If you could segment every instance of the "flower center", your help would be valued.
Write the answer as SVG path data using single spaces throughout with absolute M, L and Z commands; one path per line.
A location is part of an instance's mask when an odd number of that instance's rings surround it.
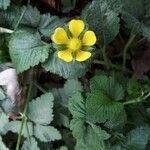
M 68 48 L 74 51 L 79 50 L 81 47 L 81 40 L 80 40 L 76 38 L 72 38 L 72 40 L 71 38 L 68 44 Z

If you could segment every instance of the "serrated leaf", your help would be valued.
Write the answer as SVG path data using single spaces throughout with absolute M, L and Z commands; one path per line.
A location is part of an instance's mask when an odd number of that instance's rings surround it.
M 122 18 L 126 23 L 127 27 L 131 29 L 134 35 L 135 34 L 141 34 L 147 38 L 150 39 L 150 18 L 148 17 L 150 14 L 149 10 L 150 2 L 149 0 L 133 0 L 131 5 L 131 1 L 129 0 L 128 0 L 124 2 L 124 7 L 122 13 Z
M 110 99 L 107 95 L 101 92 L 94 92 L 96 93 L 92 92 L 94 93 L 90 93 L 87 98 L 86 106 L 87 110 L 87 119 L 92 121 L 93 122 L 103 122 L 115 119 L 117 116 L 118 118 L 120 114 L 123 110 L 123 105 L 119 102 L 114 101 Z
M 71 98 L 70 98 L 68 106 L 69 111 L 70 111 L 74 118 L 81 118 L 85 119 L 86 115 L 85 104 L 84 100 L 80 92 L 75 93 Z
M 95 126 L 97 125 L 92 124 L 92 126 L 88 126 L 86 130 L 86 134 L 85 134 L 83 139 L 81 140 L 79 140 L 77 141 L 76 150 L 85 150 L 83 149 L 90 150 L 102 150 L 106 149 L 104 142 L 104 140 L 108 139 L 110 136 L 106 131 L 101 129 L 102 128 Z
M 32 33 L 20 31 L 13 34 L 10 41 L 9 42 L 9 50 L 12 61 L 16 67 L 18 73 L 22 72 L 28 69 L 37 65 L 41 62 L 44 62 L 48 57 L 50 46 L 51 45 L 45 44 L 43 43 L 40 38 L 39 35 L 35 34 L 30 34 Z
M 106 45 L 110 43 L 116 36 L 119 32 L 119 27 L 120 29 L 118 14 L 109 7 L 109 4 L 107 0 L 94 0 L 90 5 L 83 10 L 82 16 L 84 20 L 86 20 L 89 25 L 90 28 L 95 31 L 95 33 L 98 39 L 98 42 L 96 42 L 100 45 Z
M 28 108 L 27 115 L 31 120 L 38 124 L 45 125 L 50 124 L 53 119 L 53 113 L 52 115 L 53 109 L 53 102 L 54 98 L 52 94 L 50 93 L 46 93 L 39 97 L 34 100 L 32 100 L 29 104 Z
M 0 88 L 0 100 L 2 100 L 6 98 L 6 97 L 2 88 Z
M 129 150 L 145 150 L 146 145 L 148 142 L 150 135 L 150 127 L 148 126 L 141 126 L 143 127 L 139 127 L 135 129 L 130 131 L 127 136 L 127 145 Z
M 6 130 L 9 131 L 13 132 L 14 133 L 19 133 L 21 125 L 21 121 L 12 121 L 8 123 L 5 127 Z M 27 123 L 27 124 L 29 131 L 30 136 L 34 135 L 33 134 L 33 124 L 30 122 Z M 22 131 L 22 134 L 24 137 L 28 137 L 27 132 L 25 126 L 24 127 Z
M 121 84 L 118 83 L 115 78 L 110 76 L 100 75 L 101 76 L 96 76 L 91 79 L 90 83 L 91 89 L 91 91 L 95 91 L 100 92 L 100 91 L 104 93 L 109 97 L 114 100 L 119 100 L 123 99 L 124 95 L 124 90 Z
M 6 114 L 0 110 L 0 135 L 5 134 L 6 134 L 7 130 L 5 128 L 6 124 L 9 122 L 8 118 Z
M 85 136 L 86 129 L 85 124 L 85 120 L 76 118 L 75 118 L 71 120 L 70 124 L 70 128 L 72 131 L 73 136 L 77 139 L 79 139 L 83 138 L 84 134 Z
M 76 78 L 80 77 L 84 75 L 87 69 L 87 63 L 79 63 L 75 61 L 68 63 L 64 61 L 59 58 L 58 57 L 56 53 L 52 55 L 51 55 L 47 61 L 42 65 L 45 70 L 63 77 L 66 78 Z
M 40 150 L 40 148 L 39 148 L 36 140 L 34 140 L 36 139 L 32 137 L 31 139 L 31 143 L 30 143 L 26 140 L 25 140 L 23 145 L 21 149 L 22 150 Z
M 7 8 L 10 4 L 10 0 L 0 0 L 0 9 L 2 9 L 6 10 Z
M 5 99 L 0 101 L 1 109 L 2 107 L 5 113 L 10 113 L 11 112 L 12 113 L 19 114 L 19 108 L 17 104 L 16 103 L 12 103 L 10 99 L 6 98 L 8 99 Z
M 21 25 L 25 25 L 31 27 L 35 27 L 36 29 L 39 25 L 40 21 L 40 17 L 41 17 L 40 13 L 36 7 L 33 7 L 29 5 L 30 6 L 25 7 L 25 6 L 21 8 L 26 10 L 25 11 L 25 12 L 22 19 L 20 23 Z
M 43 36 L 48 37 L 50 38 L 53 33 L 55 28 L 59 27 L 64 26 L 64 22 L 59 18 L 56 16 L 52 16 L 52 15 L 48 13 L 49 14 L 45 14 L 41 15 L 41 19 L 39 24 L 39 28 L 40 34 L 41 32 Z
M 0 150 L 9 150 L 5 145 L 2 140 L 2 137 L 0 135 Z
M 39 139 L 40 141 L 45 142 L 59 140 L 61 139 L 61 135 L 57 129 L 51 126 L 45 126 L 39 125 L 37 124 L 34 129 L 34 133 L 35 137 Z

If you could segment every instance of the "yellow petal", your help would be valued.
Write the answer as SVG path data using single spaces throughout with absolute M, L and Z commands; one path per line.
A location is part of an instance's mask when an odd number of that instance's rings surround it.
M 60 28 L 55 29 L 55 31 L 53 35 L 52 34 L 52 38 L 51 38 L 54 43 L 59 44 L 66 44 L 68 41 L 69 40 L 66 32 L 64 29 L 59 27 Z
M 78 37 L 80 34 L 84 29 L 85 25 L 83 21 L 81 20 L 71 20 L 69 23 L 69 29 L 73 36 L 74 37 Z
M 59 51 L 57 54 L 59 58 L 67 62 L 71 62 L 73 59 L 71 52 L 69 50 L 65 50 L 63 51 Z
M 79 50 L 81 51 L 77 52 L 76 56 L 76 60 L 80 62 L 84 61 L 91 57 L 91 53 L 89 52 Z
M 91 46 L 95 44 L 96 42 L 96 37 L 94 32 L 92 31 L 89 31 L 85 32 L 85 33 L 82 40 L 83 44 L 84 45 Z

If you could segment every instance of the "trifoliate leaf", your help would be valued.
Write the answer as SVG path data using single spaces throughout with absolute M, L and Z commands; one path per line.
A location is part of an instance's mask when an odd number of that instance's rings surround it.
M 104 93 L 109 97 L 114 100 L 119 100 L 123 99 L 124 95 L 124 90 L 122 86 L 122 85 L 119 84 L 114 77 L 102 75 L 98 76 L 96 76 L 92 78 L 90 83 L 91 87 L 91 91 L 95 91 L 100 92 L 100 91 Z
M 12 121 L 8 123 L 5 127 L 7 131 L 10 131 L 14 133 L 19 133 L 21 125 L 21 121 Z M 29 131 L 30 136 L 34 135 L 33 134 L 33 124 L 30 122 L 27 123 L 27 124 Z M 25 127 L 25 124 L 24 127 L 22 131 L 22 135 L 25 137 L 28 137 L 27 131 Z
M 40 148 L 39 148 L 36 140 L 34 140 L 36 139 L 32 137 L 31 139 L 31 143 L 30 143 L 26 140 L 25 140 L 23 145 L 21 149 L 22 150 L 40 150 Z
M 51 71 L 49 72 L 56 74 L 60 76 L 63 76 L 65 78 L 75 78 L 80 77 L 84 75 L 87 69 L 87 63 L 79 63 L 75 61 L 68 63 L 64 61 L 59 58 L 58 58 L 57 54 L 55 54 L 51 55 L 48 59 L 47 62 L 43 64 L 43 68 L 47 71 Z
M 2 9 L 6 10 L 7 8 L 10 4 L 10 0 L 0 0 L 0 9 Z
M 53 113 L 52 115 L 53 109 L 53 102 L 54 98 L 52 94 L 51 93 L 48 93 L 44 94 L 40 97 L 39 97 L 34 100 L 33 100 L 29 103 L 27 115 L 29 118 L 30 119 L 36 123 L 39 124 L 45 125 L 50 124 L 53 119 Z
M 26 32 L 21 32 L 21 31 L 13 34 L 9 43 L 9 50 L 12 61 L 16 67 L 18 73 L 22 72 L 28 69 L 37 65 L 41 62 L 44 62 L 48 57 L 50 46 L 50 45 L 43 43 L 40 38 L 39 35 L 35 34 L 33 34 Z
M 2 140 L 2 137 L 0 135 L 0 150 L 9 150 L 5 145 Z
M 57 140 L 60 140 L 61 139 L 61 135 L 57 129 L 51 126 L 45 126 L 39 125 L 37 124 L 34 129 L 34 133 L 35 137 L 39 139 L 40 141 L 45 142 Z
M 75 118 L 71 120 L 70 124 L 70 128 L 72 131 L 73 136 L 77 139 L 79 139 L 83 138 L 84 134 L 85 136 L 86 129 L 85 124 L 85 120 L 81 119 L 77 119 Z
M 71 97 L 71 99 L 69 101 L 69 106 L 68 104 L 69 111 L 70 111 L 74 118 L 83 118 L 84 119 L 86 115 L 85 104 L 84 100 L 80 92 L 76 93 Z
M 118 118 L 120 114 L 123 110 L 123 105 L 119 102 L 114 101 L 112 100 L 105 94 L 100 91 L 98 92 L 94 92 L 89 94 L 87 98 L 86 106 L 87 110 L 87 119 L 92 121 L 95 122 L 103 122 L 115 119 L 117 116 Z
M 145 150 L 146 145 L 148 142 L 150 135 L 150 127 L 148 126 L 141 126 L 143 127 L 139 127 L 135 129 L 130 131 L 127 136 L 127 141 L 128 149 L 131 150 Z
M 6 124 L 9 122 L 8 118 L 6 114 L 0 110 L 0 135 L 4 134 L 8 131 L 5 129 Z
M 6 97 L 2 88 L 0 88 L 0 100 L 6 99 L 4 98 Z
M 116 36 L 118 34 L 120 25 L 119 24 L 119 19 L 118 14 L 109 7 L 109 4 L 107 0 L 95 0 L 87 7 L 86 7 L 82 14 L 84 20 L 86 20 L 89 25 L 90 28 L 95 31 L 95 33 L 98 39 L 99 45 L 105 45 L 110 43 Z

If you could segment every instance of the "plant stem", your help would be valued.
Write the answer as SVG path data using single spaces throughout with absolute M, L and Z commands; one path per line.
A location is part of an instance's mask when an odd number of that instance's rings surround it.
M 33 83 L 41 92 L 46 93 L 46 90 L 41 87 L 38 83 L 34 82 Z
M 122 65 L 123 71 L 126 67 L 127 53 L 129 47 L 135 38 L 136 36 L 134 33 L 129 39 L 125 46 L 123 50 L 123 63 Z
M 14 31 L 6 28 L 0 27 L 0 33 L 9 33 L 10 34 L 14 32 Z
M 32 88 L 33 85 L 31 81 L 31 84 L 29 86 L 27 97 L 24 109 L 23 113 L 22 122 L 21 120 L 21 125 L 18 137 L 17 141 L 16 150 L 19 150 L 21 140 L 22 132 L 24 125 L 24 124 L 26 120 L 26 115 L 28 103 L 30 99 Z
M 27 118 L 26 118 L 25 122 L 26 132 L 27 130 L 27 135 L 28 143 L 32 144 L 31 143 L 31 142 L 29 130 L 27 122 Z
M 147 99 L 149 96 L 150 98 L 150 93 L 149 93 L 143 97 L 139 97 L 135 99 L 125 102 L 122 104 L 125 105 L 132 104 L 140 102 Z
M 110 67 L 109 60 L 106 53 L 106 46 L 103 46 L 102 51 L 104 61 L 106 65 L 106 68 L 109 69 Z

